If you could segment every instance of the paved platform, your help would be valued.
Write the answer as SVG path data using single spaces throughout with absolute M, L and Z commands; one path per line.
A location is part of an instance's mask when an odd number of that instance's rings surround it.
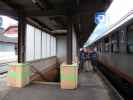
M 2 98 L 1 100 L 120 100 L 118 96 L 112 91 L 108 85 L 107 86 L 98 74 L 90 70 L 88 71 L 90 72 L 82 72 L 79 76 L 79 85 L 77 89 L 73 90 L 64 90 L 60 89 L 59 85 L 55 84 L 48 85 L 36 84 L 32 84 L 26 87 L 21 89 L 15 88 L 10 89 Z
M 1 75 L 0 76 L 0 100 L 2 100 L 3 97 L 7 95 L 7 94 L 10 89 L 7 85 L 6 78 L 7 75 L 5 74 Z
M 78 88 L 74 90 L 61 90 L 59 86 L 57 85 L 46 85 L 36 84 L 32 84 L 26 87 L 21 89 L 13 88 L 8 91 L 8 93 L 6 92 L 2 99 L 3 100 L 119 100 L 119 98 L 114 95 L 113 95 L 112 91 L 110 91 L 109 87 L 104 84 L 101 80 L 101 79 L 97 74 L 92 72 L 87 72 L 89 73 L 81 73 L 79 79 L 79 83 L 80 83 Z

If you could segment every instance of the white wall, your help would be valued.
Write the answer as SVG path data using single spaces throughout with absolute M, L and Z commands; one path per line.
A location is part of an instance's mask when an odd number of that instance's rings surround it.
M 57 57 L 60 63 L 67 62 L 67 39 L 65 34 L 64 36 L 62 35 L 58 36 L 56 36 L 57 40 L 56 39 L 57 43 L 56 42 L 57 45 Z M 77 58 L 77 42 L 75 30 L 73 28 L 72 35 L 72 59 L 74 63 Z
M 57 49 L 57 54 L 56 52 L 58 60 L 60 63 L 66 62 L 67 52 L 67 47 L 66 42 L 67 44 L 66 40 L 66 36 L 56 36 L 57 41 L 56 39 L 57 43 L 56 41 Z

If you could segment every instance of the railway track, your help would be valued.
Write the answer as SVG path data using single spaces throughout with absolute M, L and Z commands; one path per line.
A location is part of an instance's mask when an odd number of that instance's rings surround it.
M 8 68 L 9 64 L 14 63 L 17 61 L 12 61 L 10 62 L 4 63 L 0 63 L 0 75 L 3 74 L 7 73 L 8 72 Z

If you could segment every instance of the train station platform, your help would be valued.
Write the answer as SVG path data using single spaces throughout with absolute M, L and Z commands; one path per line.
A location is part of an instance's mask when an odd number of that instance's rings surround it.
M 91 70 L 87 71 L 89 72 L 81 72 L 79 76 L 79 84 L 77 89 L 73 90 L 64 90 L 60 89 L 60 87 L 58 83 L 56 84 L 37 84 L 33 83 L 28 86 L 24 88 L 19 89 L 17 88 L 11 88 L 7 90 L 5 89 L 6 92 L 4 92 L 3 96 L 0 100 L 122 100 L 120 96 L 117 93 L 117 92 L 112 89 L 112 88 L 106 81 L 99 72 L 94 72 Z
M 10 62 L 14 61 L 18 64 L 24 65 L 28 63 L 34 70 L 31 74 L 35 76 L 34 74 L 39 74 L 38 76 L 42 78 L 41 76 L 43 72 L 51 70 L 63 63 L 70 65 L 74 63 L 79 63 L 81 50 L 84 53 L 92 53 L 96 50 L 97 55 L 95 55 L 96 59 L 100 62 L 107 67 L 103 68 L 106 72 L 104 74 L 108 73 L 107 77 L 109 77 L 112 84 L 116 85 L 117 90 L 121 93 L 121 89 L 123 93 L 122 96 L 129 97 L 132 90 L 133 77 L 132 72 L 132 61 L 130 64 L 129 62 L 132 58 L 131 53 L 133 53 L 132 47 L 133 47 L 132 35 L 129 33 L 132 33 L 133 29 L 132 21 L 133 17 L 133 13 L 132 9 L 126 9 L 114 22 L 113 19 L 117 15 L 112 13 L 115 8 L 110 8 L 115 0 L 49 0 L 22 0 L 24 1 L 16 0 L 1 0 L 0 3 L 0 20 L 0 25 L 2 30 L 0 33 L 4 36 L 0 41 L 0 48 L 2 52 L 1 54 L 4 60 L 0 60 L 1 65 L 0 70 L 0 100 L 54 100 L 56 99 L 61 100 L 81 100 L 85 99 L 90 100 L 121 100 L 119 95 L 105 79 L 100 72 L 94 72 L 90 69 L 87 73 L 86 71 L 80 73 L 78 82 L 79 84 L 78 88 L 74 90 L 61 90 L 59 83 L 49 84 L 33 83 L 25 87 L 20 89 L 16 88 L 10 88 L 6 86 L 5 75 L 1 79 L 1 74 L 7 72 L 8 68 L 7 64 L 5 65 L 6 62 Z M 13 18 L 17 22 L 14 29 L 11 31 L 9 31 L 10 28 L 4 29 L 2 25 L 4 21 L 3 22 L 2 17 L 8 17 Z M 11 52 L 12 51 L 15 56 L 12 60 L 7 52 Z M 12 40 L 15 32 L 14 41 L 5 40 L 12 35 Z M 59 73 L 58 68 L 54 73 Z M 117 87 L 120 84 L 122 88 Z M 127 8 L 133 8 L 130 6 Z M 122 10 L 120 8 L 116 10 Z M 51 75 L 45 75 L 48 77 Z M 55 74 L 50 76 L 56 76 Z M 86 55 L 85 59 L 88 58 Z

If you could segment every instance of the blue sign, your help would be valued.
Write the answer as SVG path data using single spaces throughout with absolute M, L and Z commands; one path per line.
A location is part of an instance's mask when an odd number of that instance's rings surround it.
M 3 22 L 3 20 L 1 16 L 0 18 L 0 26 L 2 26 Z
M 98 24 L 102 22 L 105 22 L 106 18 L 105 17 L 105 13 L 103 12 L 96 12 L 95 17 L 95 23 Z

